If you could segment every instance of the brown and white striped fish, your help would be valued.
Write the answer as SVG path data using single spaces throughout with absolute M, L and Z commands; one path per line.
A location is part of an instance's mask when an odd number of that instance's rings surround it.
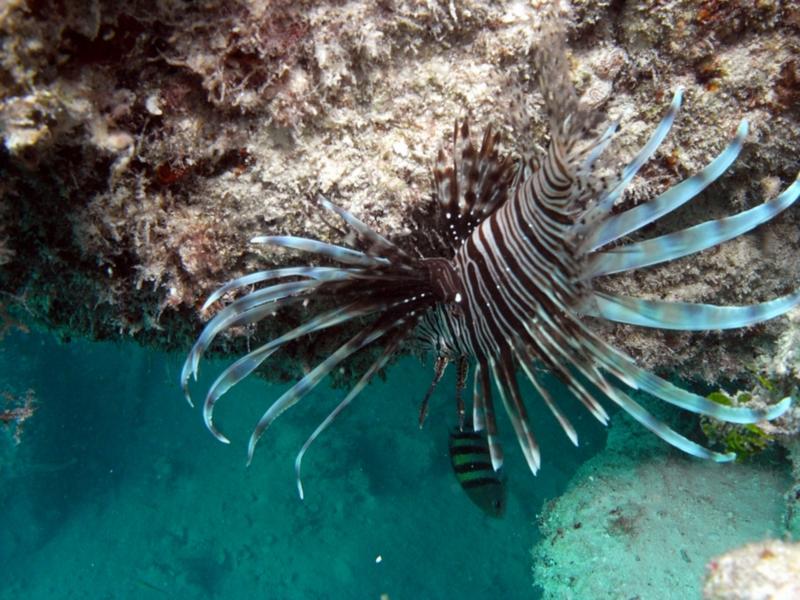
M 579 102 L 569 79 L 562 32 L 552 19 L 543 30 L 536 57 L 540 84 L 549 116 L 550 138 L 546 151 L 521 164 L 499 153 L 497 135 L 487 129 L 479 146 L 473 144 L 466 121 L 454 129 L 452 156 L 441 150 L 433 172 L 439 233 L 446 243 L 438 255 L 418 259 L 374 231 L 349 212 L 323 199 L 321 206 L 341 218 L 360 249 L 289 236 L 257 236 L 251 242 L 301 250 L 332 260 L 337 266 L 299 266 L 260 271 L 228 282 L 207 300 L 206 308 L 233 290 L 265 284 L 228 304 L 208 323 L 186 359 L 180 382 L 189 401 L 188 382 L 197 372 L 202 355 L 218 334 L 232 327 L 254 324 L 287 306 L 315 299 L 334 301 L 335 306 L 248 353 L 223 371 L 208 391 L 202 409 L 207 428 L 221 441 L 228 442 L 213 421 L 214 406 L 221 396 L 284 345 L 300 337 L 359 319 L 369 323 L 272 403 L 255 426 L 248 448 L 248 464 L 260 437 L 281 413 L 295 404 L 349 356 L 374 343 L 383 348 L 344 399 L 318 427 L 300 450 L 295 465 L 301 498 L 300 465 L 307 448 L 406 343 L 422 344 L 437 355 L 437 379 L 452 360 L 472 371 L 472 420 L 476 431 L 486 432 L 492 469 L 499 470 L 503 462 L 495 406 L 495 389 L 532 473 L 541 466 L 540 452 L 515 373 L 521 369 L 532 385 L 524 395 L 543 400 L 572 443 L 579 443 L 575 428 L 537 376 L 535 366 L 543 366 L 556 375 L 595 418 L 605 425 L 609 419 L 600 401 L 611 400 L 668 443 L 691 455 L 723 462 L 735 457 L 704 448 L 657 420 L 628 394 L 635 389 L 691 412 L 734 423 L 752 423 L 781 416 L 792 403 L 789 397 L 766 409 L 723 406 L 677 386 L 639 367 L 633 359 L 611 346 L 593 331 L 584 316 L 654 328 L 697 331 L 746 327 L 779 316 L 800 303 L 800 290 L 773 300 L 749 306 L 719 306 L 615 296 L 595 290 L 595 278 L 680 258 L 730 240 L 769 220 L 793 204 L 800 193 L 800 182 L 796 181 L 774 199 L 734 215 L 647 240 L 609 246 L 685 204 L 723 174 L 739 154 L 749 126 L 743 120 L 729 145 L 701 171 L 647 202 L 615 215 L 612 207 L 670 130 L 683 98 L 679 89 L 645 146 L 613 179 L 597 177 L 593 167 L 613 139 L 616 125 L 602 126 L 604 116 Z

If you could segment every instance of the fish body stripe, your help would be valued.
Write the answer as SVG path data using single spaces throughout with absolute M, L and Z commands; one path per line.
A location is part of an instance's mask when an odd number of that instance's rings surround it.
M 497 477 L 481 477 L 479 478 L 466 480 L 461 482 L 461 484 L 465 489 L 469 489 L 483 487 L 495 487 L 502 488 L 503 484 Z
M 499 356 L 500 342 L 521 333 L 526 340 L 532 341 L 525 325 L 534 317 L 564 314 L 581 300 L 581 288 L 574 283 L 577 279 L 577 266 L 564 249 L 557 247 L 557 241 L 566 239 L 567 226 L 550 216 L 552 202 L 538 197 L 537 187 L 531 179 L 540 181 L 539 190 L 555 189 L 550 183 L 560 183 L 564 173 L 550 174 L 560 170 L 558 159 L 544 160 L 539 170 L 515 192 L 512 198 L 476 227 L 454 257 L 455 271 L 464 275 L 465 305 L 463 316 L 470 317 L 458 327 L 470 339 L 467 346 L 478 349 L 483 356 Z M 533 343 L 537 355 L 545 354 L 540 345 Z
M 490 446 L 483 434 L 472 431 L 464 431 L 451 434 L 449 450 L 453 469 L 460 484 L 465 487 L 475 488 L 487 485 L 500 485 L 501 483 L 498 476 L 493 467 L 490 455 Z
M 472 477 L 473 474 L 484 475 L 494 473 L 494 471 L 488 456 L 488 452 L 481 457 L 475 457 L 474 460 L 467 463 L 458 463 L 454 464 L 454 469 L 460 480 L 466 480 Z
M 480 446 L 459 447 L 459 448 L 453 450 L 453 462 L 459 465 L 470 464 L 481 461 L 484 457 L 488 456 L 488 445 L 484 444 Z

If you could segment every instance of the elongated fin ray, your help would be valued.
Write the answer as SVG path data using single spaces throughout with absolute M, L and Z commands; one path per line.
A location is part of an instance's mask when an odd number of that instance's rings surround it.
M 679 87 L 675 92 L 667 112 L 646 143 L 640 150 L 634 158 L 623 170 L 619 179 L 611 189 L 599 199 L 597 204 L 593 211 L 600 215 L 604 215 L 610 211 L 625 189 L 641 168 L 653 155 L 671 129 L 682 102 L 683 90 Z
M 481 382 L 481 367 L 479 362 L 474 369 L 473 384 L 473 417 L 472 422 L 474 431 L 479 432 L 484 430 L 486 426 L 485 411 L 482 393 Z
M 407 253 L 371 228 L 348 211 L 332 203 L 320 195 L 320 202 L 325 209 L 336 214 L 343 220 L 360 236 L 366 241 L 370 243 L 370 247 L 367 253 L 370 256 L 382 256 L 390 259 L 395 266 L 400 266 L 403 264 L 410 264 L 414 261 Z
M 514 367 L 510 362 L 510 357 L 505 353 L 500 359 L 499 363 L 491 358 L 489 363 L 492 369 L 493 376 L 506 412 L 512 424 L 524 456 L 529 467 L 534 475 L 538 472 L 541 462 L 539 446 L 534 437 L 527 420 L 527 412 L 520 396 L 515 376 Z
M 475 194 L 474 185 L 478 177 L 475 156 L 475 149 L 470 139 L 468 121 L 463 121 L 460 131 L 456 122 L 455 126 L 454 139 L 453 167 L 459 190 L 457 210 L 459 214 L 466 214 L 475 200 Z
M 672 302 L 615 296 L 595 291 L 593 296 L 599 315 L 609 320 L 647 327 L 675 330 L 694 331 L 731 329 L 745 327 L 780 316 L 800 303 L 800 290 L 787 295 L 762 303 L 743 306 L 721 306 L 705 304 L 681 302 Z
M 391 330 L 400 326 L 405 322 L 406 318 L 400 318 L 388 323 L 376 323 L 357 334 L 314 368 L 272 404 L 258 422 L 249 440 L 247 464 L 251 463 L 257 442 L 272 422 L 286 410 L 299 401 L 321 382 L 323 378 L 349 356 L 378 339 Z
M 182 383 L 185 387 L 188 383 L 188 378 L 193 375 L 196 379 L 199 368 L 199 361 L 216 336 L 222 331 L 229 328 L 244 326 L 257 322 L 263 319 L 288 305 L 299 302 L 302 297 L 290 297 L 276 300 L 272 302 L 254 306 L 243 312 L 229 315 L 223 322 L 214 324 L 213 328 L 207 328 L 200 334 L 204 338 L 198 341 L 192 349 L 192 353 L 185 364 L 182 376 Z
M 791 405 L 791 397 L 787 397 L 765 410 L 755 410 L 744 406 L 740 407 L 725 406 L 679 387 L 636 365 L 634 361 L 620 352 L 616 351 L 612 353 L 604 353 L 600 358 L 604 364 L 610 365 L 629 376 L 623 382 L 632 388 L 641 390 L 688 411 L 705 415 L 730 423 L 751 424 L 780 417 Z
M 256 236 L 249 241 L 255 244 L 266 244 L 289 248 L 311 253 L 320 254 L 342 263 L 370 267 L 387 266 L 391 264 L 389 260 L 379 257 L 373 257 L 356 250 L 307 238 L 292 236 Z
M 609 398 L 615 402 L 637 421 L 663 440 L 674 447 L 686 453 L 699 458 L 712 460 L 716 462 L 730 462 L 736 458 L 736 453 L 719 453 L 702 446 L 678 433 L 656 418 L 624 392 L 610 387 Z
M 273 343 L 274 341 L 259 347 L 238 359 L 221 373 L 214 382 L 207 393 L 203 406 L 203 417 L 204 423 L 211 434 L 219 441 L 226 444 L 230 443 L 229 439 L 221 433 L 214 423 L 214 409 L 218 399 L 231 388 L 250 374 L 279 349 L 280 345 Z
M 641 242 L 630 244 L 591 256 L 582 277 L 587 278 L 641 268 L 662 262 L 677 259 L 706 249 L 739 236 L 768 221 L 793 204 L 800 195 L 800 178 L 777 197 L 756 207 L 728 217 L 702 223 L 683 230 Z
M 340 413 L 358 396 L 374 375 L 384 367 L 392 356 L 405 335 L 405 331 L 401 330 L 387 342 L 383 351 L 359 380 L 346 396 L 314 431 L 305 442 L 296 457 L 295 462 L 296 483 L 300 499 L 304 500 L 304 492 L 301 477 L 302 459 L 311 445 L 333 422 Z
M 595 398 L 570 372 L 566 366 L 572 362 L 575 354 L 570 352 L 568 346 L 569 339 L 568 335 L 565 343 L 560 338 L 560 334 L 549 316 L 542 314 L 547 326 L 537 329 L 542 346 L 542 350 L 546 352 L 549 359 L 548 365 L 559 379 L 600 423 L 607 426 L 609 419 L 608 414 Z M 525 323 L 525 328 L 532 339 L 537 339 L 536 334 L 529 323 Z
M 418 420 L 419 427 L 422 428 L 428 412 L 428 406 L 430 398 L 441 380 L 450 361 L 447 357 L 441 355 L 436 358 L 434 370 L 434 377 L 421 403 Z
M 494 406 L 491 394 L 491 384 L 489 366 L 485 360 L 479 359 L 476 369 L 476 376 L 479 380 L 480 386 L 481 402 L 485 421 L 487 440 L 489 447 L 489 451 L 494 471 L 499 471 L 503 464 L 504 459 L 502 446 L 498 438 Z
M 640 405 L 622 391 L 609 383 L 596 367 L 586 368 L 576 362 L 573 366 L 579 370 L 584 377 L 605 395 L 629 414 L 637 421 L 669 444 L 686 453 L 700 458 L 713 460 L 717 462 L 728 462 L 735 459 L 735 453 L 722 454 L 706 448 L 681 435 L 656 418 Z
M 630 388 L 643 391 L 669 403 L 688 411 L 709 416 L 732 423 L 747 424 L 778 418 L 790 407 L 792 400 L 790 396 L 764 410 L 756 410 L 746 407 L 730 407 L 721 405 L 677 386 L 638 366 L 633 359 L 607 343 L 581 323 L 585 345 L 599 365 Z M 598 374 L 592 381 L 603 378 Z
M 480 147 L 477 151 L 470 138 L 468 121 L 454 124 L 452 163 L 443 149 L 439 151 L 433 171 L 435 193 L 438 203 L 439 227 L 443 229 L 443 236 L 452 250 L 457 249 L 477 225 L 507 200 L 509 188 L 516 172 L 514 163 L 509 156 L 501 158 L 496 148 L 500 136 L 487 127 Z
M 479 177 L 477 184 L 476 203 L 470 210 L 481 214 L 483 218 L 487 217 L 507 200 L 510 185 L 513 180 L 516 169 L 510 156 L 501 158 L 496 148 L 500 135 L 487 126 L 479 151 L 478 166 Z
M 548 390 L 540 383 L 535 375 L 531 366 L 534 360 L 533 356 L 525 349 L 521 341 L 519 341 L 515 348 L 520 366 L 536 390 L 560 425 L 562 429 L 573 444 L 578 447 L 578 436 L 574 427 L 557 405 Z
M 619 122 L 615 121 L 608 126 L 605 131 L 597 140 L 594 146 L 587 154 L 584 164 L 580 171 L 586 173 L 590 172 L 597 159 L 601 156 L 612 140 L 619 127 Z
M 229 281 L 213 292 L 202 306 L 201 311 L 205 311 L 218 300 L 232 290 L 276 279 L 287 277 L 305 277 L 316 280 L 341 280 L 353 278 L 357 275 L 362 275 L 368 272 L 361 269 L 344 269 L 340 267 L 320 267 L 300 266 L 298 267 L 287 267 L 254 272 Z
M 271 312 L 285 305 L 282 301 L 295 296 L 309 291 L 319 286 L 321 282 L 313 280 L 304 280 L 274 285 L 258 290 L 238 299 L 218 312 L 206 325 L 190 351 L 184 364 L 181 375 L 181 386 L 186 393 L 188 381 L 191 376 L 197 377 L 199 363 L 205 351 L 219 333 L 230 327 L 244 325 L 258 321 Z
M 216 403 L 228 390 L 250 374 L 280 347 L 289 342 L 305 335 L 341 324 L 351 320 L 386 308 L 385 304 L 379 304 L 365 305 L 359 301 L 342 307 L 338 307 L 319 315 L 294 329 L 270 341 L 240 358 L 222 372 L 209 389 L 203 407 L 203 417 L 208 430 L 219 440 L 227 444 L 229 442 L 216 428 L 213 423 L 213 411 Z
M 592 231 L 579 246 L 579 252 L 589 252 L 643 227 L 688 202 L 724 173 L 737 157 L 741 149 L 748 130 L 747 122 L 743 120 L 740 124 L 734 139 L 719 156 L 698 173 L 670 188 L 655 199 L 637 206 L 624 212 L 609 218 Z

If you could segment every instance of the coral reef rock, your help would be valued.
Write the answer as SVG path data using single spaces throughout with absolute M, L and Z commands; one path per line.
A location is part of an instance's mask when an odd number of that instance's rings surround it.
M 777 540 L 769 540 L 749 544 L 712 559 L 707 566 L 707 573 L 703 589 L 703 600 L 795 600 L 800 597 L 800 543 L 790 543 Z
M 547 505 L 540 519 L 541 541 L 532 549 L 534 583 L 544 589 L 544 598 L 556 600 L 611 597 L 650 600 L 699 597 L 706 562 L 724 551 L 756 539 L 782 535 L 785 526 L 783 494 L 791 482 L 786 464 L 771 464 L 762 456 L 758 462 L 717 464 L 690 458 L 671 450 L 626 415 L 617 414 L 612 422 L 606 449 L 579 469 L 565 493 Z
M 60 330 L 64 339 L 76 335 L 105 339 L 127 336 L 163 348 L 187 348 L 201 326 L 201 301 L 221 283 L 250 270 L 297 261 L 293 254 L 253 248 L 247 241 L 256 234 L 290 234 L 341 241 L 321 216 L 315 197 L 322 192 L 405 247 L 417 247 L 430 203 L 430 167 L 438 146 L 449 138 L 454 119 L 470 115 L 476 130 L 492 123 L 505 133 L 506 149 L 519 155 L 542 139 L 545 121 L 530 58 L 541 1 L 509 0 L 356 0 L 344 3 L 325 0 L 87 1 L 9 0 L 0 4 L 0 216 L 0 288 L 34 319 Z M 673 89 L 684 86 L 687 100 L 671 135 L 624 200 L 628 205 L 651 197 L 708 162 L 732 136 L 739 118 L 749 118 L 752 132 L 734 169 L 666 226 L 733 213 L 760 202 L 795 177 L 800 136 L 798 82 L 800 10 L 793 2 L 573 2 L 562 3 L 570 28 L 571 64 L 579 92 L 623 124 L 612 154 L 621 163 L 629 159 L 661 117 Z M 796 260 L 800 214 L 796 207 L 757 232 L 680 262 L 607 281 L 613 291 L 695 301 L 738 304 L 775 297 L 800 284 L 800 262 Z M 738 374 L 760 345 L 768 347 L 783 330 L 778 321 L 758 327 L 758 333 L 678 334 L 611 326 L 606 334 L 648 368 L 679 369 L 686 375 L 710 379 Z M 286 369 L 297 371 L 336 344 L 335 331 L 285 356 Z M 222 352 L 240 352 L 254 332 L 230 337 Z M 271 320 L 255 338 L 272 335 L 282 321 Z

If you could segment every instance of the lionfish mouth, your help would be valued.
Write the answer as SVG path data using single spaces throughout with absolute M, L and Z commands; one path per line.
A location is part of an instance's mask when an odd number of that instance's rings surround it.
M 410 255 L 345 210 L 322 198 L 321 205 L 342 220 L 360 250 L 294 236 L 257 236 L 250 242 L 294 249 L 325 257 L 339 266 L 296 266 L 259 271 L 227 282 L 207 299 L 204 310 L 235 291 L 265 284 L 225 305 L 207 324 L 185 360 L 180 383 L 190 404 L 189 378 L 196 378 L 201 357 L 217 335 L 231 328 L 254 324 L 284 308 L 313 298 L 334 297 L 336 306 L 253 350 L 226 368 L 207 391 L 202 411 L 206 426 L 221 442 L 229 442 L 213 423 L 214 408 L 220 397 L 291 340 L 359 319 L 368 323 L 276 400 L 260 418 L 248 442 L 248 465 L 260 437 L 279 415 L 299 401 L 348 357 L 371 344 L 382 344 L 381 351 L 342 401 L 314 431 L 299 452 L 295 464 L 299 495 L 304 497 L 299 471 L 306 450 L 400 349 L 404 342 L 432 349 L 437 358 L 434 378 L 420 412 L 420 423 L 426 415 L 427 399 L 450 361 L 458 363 L 457 400 L 460 426 L 465 412 L 461 394 L 471 365 L 473 376 L 472 423 L 475 431 L 486 431 L 492 466 L 497 471 L 503 463 L 492 394 L 494 384 L 530 468 L 535 475 L 540 466 L 540 454 L 515 375 L 521 368 L 571 441 L 577 445 L 577 432 L 534 372 L 534 364 L 545 365 L 603 425 L 609 418 L 598 400 L 608 398 L 665 441 L 688 454 L 724 463 L 736 455 L 714 452 L 681 435 L 653 416 L 629 396 L 630 389 L 642 392 L 689 411 L 733 423 L 753 423 L 781 416 L 791 405 L 790 396 L 764 410 L 721 405 L 681 388 L 637 366 L 633 359 L 604 342 L 584 321 L 585 315 L 645 327 L 690 331 L 741 328 L 776 317 L 800 304 L 800 290 L 765 303 L 743 306 L 719 306 L 615 296 L 593 289 L 597 277 L 641 268 L 691 255 L 746 233 L 790 207 L 800 195 L 800 179 L 772 200 L 740 213 L 639 242 L 612 244 L 682 206 L 722 175 L 739 155 L 749 126 L 742 120 L 730 144 L 702 170 L 647 202 L 615 215 L 611 209 L 669 132 L 683 99 L 677 90 L 663 118 L 639 153 L 612 178 L 597 177 L 593 167 L 615 135 L 616 123 L 602 127 L 603 116 L 580 103 L 570 83 L 563 48 L 563 35 L 550 17 L 541 31 L 542 41 L 536 55 L 540 83 L 550 119 L 550 144 L 545 152 L 531 160 L 516 162 L 498 152 L 498 136 L 487 129 L 479 148 L 472 144 L 467 123 L 455 126 L 452 158 L 440 151 L 433 171 L 439 233 L 445 242 L 440 255 L 420 259 Z

